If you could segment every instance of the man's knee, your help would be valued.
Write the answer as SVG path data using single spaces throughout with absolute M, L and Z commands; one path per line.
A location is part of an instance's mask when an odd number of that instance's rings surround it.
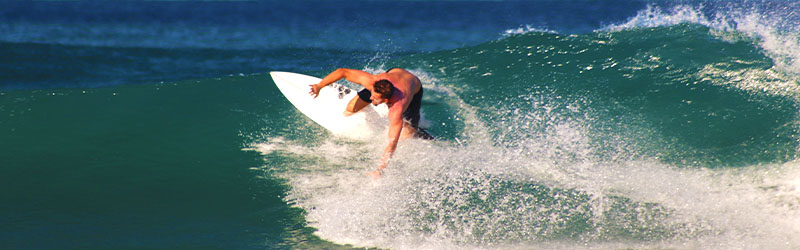
M 348 112 L 352 114 L 357 112 L 365 107 L 368 103 L 367 103 L 362 100 L 357 96 L 356 96 L 349 102 L 346 108 L 346 113 Z

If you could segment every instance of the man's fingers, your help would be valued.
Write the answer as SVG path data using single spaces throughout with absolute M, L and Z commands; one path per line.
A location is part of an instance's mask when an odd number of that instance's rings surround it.
M 315 85 L 308 85 L 310 86 L 310 90 L 309 94 L 315 98 L 318 96 L 318 93 L 314 86 Z

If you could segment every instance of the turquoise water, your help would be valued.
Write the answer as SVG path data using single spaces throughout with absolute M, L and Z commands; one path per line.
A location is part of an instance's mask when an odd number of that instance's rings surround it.
M 99 4 L 95 3 L 14 3 L 18 14 L 4 11 L 0 48 L 0 184 L 0 249 L 332 249 L 359 247 L 395 249 L 643 249 L 791 249 L 800 247 L 800 167 L 797 163 L 799 106 L 797 20 L 790 2 L 690 3 L 675 5 L 636 3 L 624 8 L 614 1 L 590 3 L 553 3 L 413 2 L 390 6 L 406 12 L 422 6 L 454 13 L 420 21 L 374 22 L 379 13 L 356 15 L 340 12 L 329 19 L 304 22 L 280 14 L 260 15 L 270 9 L 310 8 L 309 16 L 336 8 L 332 3 L 202 3 L 183 13 L 190 3 Z M 405 67 L 420 77 L 426 90 L 422 107 L 423 125 L 441 141 L 404 140 L 382 181 L 372 181 L 363 174 L 375 166 L 386 142 L 381 137 L 367 142 L 336 138 L 295 110 L 271 82 L 268 71 L 279 70 L 322 76 L 340 66 L 377 73 L 392 67 Z M 331 33 L 330 27 L 369 27 L 371 36 L 342 38 L 303 46 L 271 37 L 275 34 L 293 34 L 298 40 L 311 39 L 276 27 L 289 22 L 297 29 Z M 408 30 L 433 30 L 416 38 L 393 38 L 378 27 Z M 386 7 L 387 2 L 350 3 L 350 8 Z M 549 19 L 542 7 L 568 14 L 571 18 Z M 218 36 L 197 36 L 204 27 L 216 27 Z M 488 12 L 459 22 L 460 18 L 479 8 Z M 163 6 L 151 18 L 142 12 Z M 88 11 L 85 4 L 105 11 Z

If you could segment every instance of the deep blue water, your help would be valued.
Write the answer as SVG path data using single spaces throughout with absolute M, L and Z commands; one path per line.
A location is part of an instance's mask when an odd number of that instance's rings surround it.
M 3 1 L 0 16 L 0 249 L 321 249 L 363 247 L 396 249 L 531 248 L 559 249 L 676 248 L 707 249 L 791 249 L 800 247 L 800 167 L 797 163 L 800 97 L 800 5 L 790 1 L 383 1 L 201 2 L 188 1 L 56 2 Z M 383 180 L 374 183 L 362 174 L 374 166 L 384 146 L 383 140 L 355 141 L 334 137 L 295 110 L 272 83 L 268 71 L 290 71 L 322 77 L 339 66 L 377 72 L 393 67 L 406 67 L 421 78 L 426 89 L 422 107 L 423 125 L 441 141 L 403 141 Z
M 356 66 L 369 62 L 371 58 L 399 54 L 426 52 L 470 46 L 497 39 L 507 30 L 526 26 L 570 32 L 589 32 L 606 24 L 623 21 L 643 7 L 642 3 L 629 4 L 599 1 L 590 3 L 576 2 L 402 2 L 372 1 L 226 2 L 148 2 L 134 1 L 112 2 L 13 2 L 5 2 L 0 14 L 0 39 L 3 43 L 3 76 L 0 85 L 4 88 L 92 87 L 111 85 L 152 83 L 238 74 L 260 73 L 270 70 L 323 71 L 334 65 Z

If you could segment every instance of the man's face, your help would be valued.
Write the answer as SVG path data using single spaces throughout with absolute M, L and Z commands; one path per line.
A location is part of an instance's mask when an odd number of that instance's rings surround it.
M 372 92 L 370 99 L 371 99 L 373 105 L 376 106 L 380 104 L 384 103 L 387 101 L 381 94 L 376 92 Z

